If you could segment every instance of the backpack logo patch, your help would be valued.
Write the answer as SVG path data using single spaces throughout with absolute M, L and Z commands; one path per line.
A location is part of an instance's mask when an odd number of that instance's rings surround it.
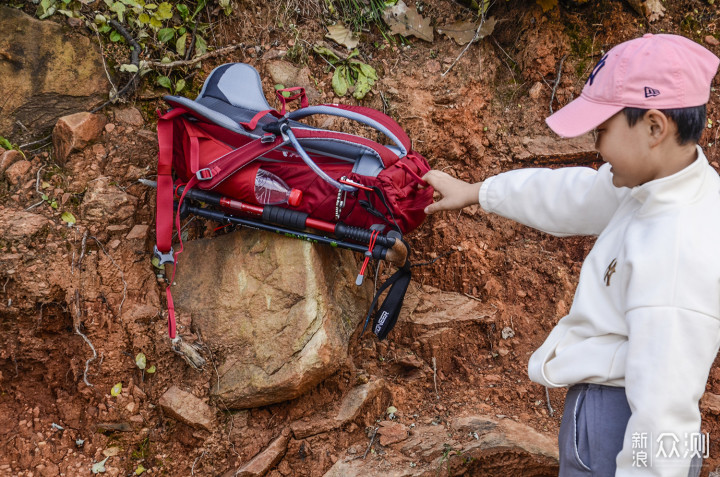
M 383 311 L 380 316 L 374 332 L 376 334 L 380 333 L 385 322 L 389 315 L 388 311 Z
M 607 268 L 604 275 L 604 279 L 606 286 L 610 286 L 610 283 L 611 277 L 616 271 L 617 259 L 613 259 Z
M 645 87 L 644 88 L 644 93 L 646 98 L 659 96 L 661 94 L 659 90 L 647 86 Z

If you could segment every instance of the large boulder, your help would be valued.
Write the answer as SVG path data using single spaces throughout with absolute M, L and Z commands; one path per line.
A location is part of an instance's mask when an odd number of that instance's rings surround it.
M 68 28 L 51 21 L 39 21 L 17 9 L 0 5 L 0 79 L 0 95 L 3 99 L 0 111 L 0 130 L 6 136 L 15 137 L 23 130 L 18 121 L 29 131 L 49 130 L 60 117 L 96 106 L 104 100 L 109 90 L 109 83 L 96 42 L 90 37 L 71 32 Z
M 369 304 L 371 291 L 368 285 L 356 287 L 357 261 L 351 252 L 248 229 L 216 238 L 198 240 L 185 244 L 185 251 L 180 257 L 173 295 L 176 309 L 180 318 L 191 316 L 193 328 L 198 331 L 219 360 L 217 378 L 212 379 L 213 391 L 229 408 L 250 408 L 284 401 L 298 397 L 338 370 L 347 357 L 348 340 L 364 315 Z

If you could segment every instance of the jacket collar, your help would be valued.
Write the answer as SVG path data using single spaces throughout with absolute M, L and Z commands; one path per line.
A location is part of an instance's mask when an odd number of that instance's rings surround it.
M 709 165 L 706 157 L 701 148 L 697 146 L 698 157 L 692 164 L 672 175 L 651 181 L 631 189 L 631 195 L 641 203 L 645 204 L 644 208 L 676 203 L 686 203 L 691 202 L 700 195 L 709 176 L 708 174 L 715 171 Z

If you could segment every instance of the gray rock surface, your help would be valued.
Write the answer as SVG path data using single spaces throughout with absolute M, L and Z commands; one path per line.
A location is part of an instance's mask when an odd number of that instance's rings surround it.
M 179 262 L 173 296 L 179 315 L 192 316 L 193 329 L 197 329 L 219 360 L 217 381 L 213 379 L 213 392 L 230 408 L 250 408 L 284 401 L 298 397 L 335 372 L 346 359 L 348 340 L 365 313 L 371 299 L 369 286 L 356 287 L 357 261 L 352 253 L 264 232 L 245 230 L 215 238 L 187 242 Z
M 0 129 L 5 137 L 11 137 L 18 143 L 23 129 L 17 122 L 36 134 L 40 131 L 49 131 L 60 117 L 80 111 L 88 110 L 104 101 L 110 88 L 97 43 L 92 41 L 92 37 L 73 32 L 52 21 L 40 21 L 16 9 L 0 5 L 0 59 L 0 96 L 3 100 L 0 116 Z

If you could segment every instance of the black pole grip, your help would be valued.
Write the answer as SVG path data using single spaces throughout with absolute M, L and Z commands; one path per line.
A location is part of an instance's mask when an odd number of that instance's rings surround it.
M 369 244 L 373 230 L 370 230 L 347 225 L 342 223 L 338 223 L 335 228 L 335 234 L 338 238 L 350 240 L 365 244 Z M 376 244 L 385 247 L 392 247 L 395 242 L 395 238 L 388 235 L 379 234 L 376 238 Z
M 268 223 L 272 223 L 302 230 L 305 228 L 305 224 L 308 217 L 307 213 L 296 211 L 274 206 L 264 206 L 262 216 L 262 220 Z

